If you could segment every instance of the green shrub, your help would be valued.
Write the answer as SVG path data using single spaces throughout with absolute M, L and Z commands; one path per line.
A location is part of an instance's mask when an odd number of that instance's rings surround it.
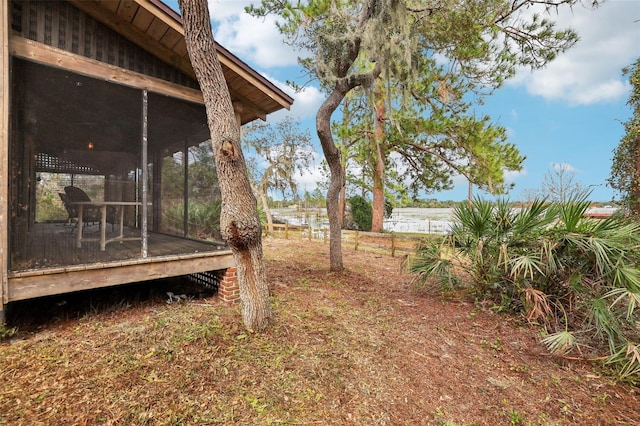
M 7 327 L 5 323 L 0 323 L 0 341 L 3 340 L 8 339 L 12 337 L 16 334 L 17 330 L 17 327 Z
M 389 199 L 385 197 L 384 204 L 384 218 L 390 219 L 392 216 L 394 206 L 393 202 Z
M 583 215 L 590 204 L 583 195 L 564 203 L 549 204 L 542 200 L 535 200 L 530 207 L 515 211 L 505 199 L 494 203 L 479 199 L 456 208 L 452 235 L 437 242 L 425 242 L 419 247 L 415 256 L 409 263 L 409 270 L 416 275 L 417 283 L 426 284 L 434 277 L 443 288 L 462 287 L 468 289 L 479 299 L 492 300 L 498 309 L 519 313 L 531 322 L 541 324 L 549 334 L 541 341 L 554 353 L 565 354 L 571 351 L 582 353 L 594 349 L 606 352 L 607 363 L 616 367 L 621 377 L 637 381 L 640 375 L 640 319 L 637 308 L 640 301 L 640 272 L 637 268 L 640 257 L 640 224 L 618 215 L 602 220 L 589 219 Z
M 350 207 L 350 217 L 353 224 L 349 225 L 347 221 L 345 224 L 345 228 L 350 229 L 355 229 L 365 231 L 371 230 L 372 224 L 372 206 L 363 196 L 354 196 L 347 199 Z
M 188 222 L 188 234 L 193 237 L 203 239 L 220 239 L 220 223 L 221 201 L 192 202 L 189 203 Z M 165 212 L 165 220 L 174 227 L 181 229 L 183 225 L 183 218 L 184 204 L 181 202 L 171 205 Z

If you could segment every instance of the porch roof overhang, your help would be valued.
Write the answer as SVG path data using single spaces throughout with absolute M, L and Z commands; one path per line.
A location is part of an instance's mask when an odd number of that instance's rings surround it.
M 179 69 L 186 75 L 195 79 L 195 74 L 190 62 L 185 42 L 183 22 L 179 14 L 174 11 L 160 0 L 112 0 L 108 1 L 92 0 L 67 0 L 73 5 L 165 62 Z M 259 118 L 265 120 L 267 115 L 284 108 L 289 109 L 294 100 L 276 86 L 222 46 L 216 43 L 220 63 L 234 104 L 243 106 L 237 109 L 243 124 Z

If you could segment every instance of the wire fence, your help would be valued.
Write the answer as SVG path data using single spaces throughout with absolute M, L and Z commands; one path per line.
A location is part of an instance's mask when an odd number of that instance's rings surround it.
M 422 236 L 410 235 L 404 235 L 393 233 L 380 233 L 346 230 L 341 230 L 341 236 L 344 248 L 351 248 L 355 250 L 371 251 L 389 255 L 393 257 L 400 256 L 405 256 L 414 252 L 417 244 L 427 238 L 434 238 L 434 236 L 426 235 Z M 264 226 L 264 235 L 276 238 L 281 238 L 293 240 L 302 240 L 313 241 L 328 244 L 329 238 L 329 229 L 325 227 L 319 228 L 315 228 L 311 226 L 283 224 L 273 224 L 271 232 L 268 226 Z

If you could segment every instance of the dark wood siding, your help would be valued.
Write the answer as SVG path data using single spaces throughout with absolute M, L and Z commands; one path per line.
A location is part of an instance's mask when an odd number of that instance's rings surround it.
M 11 28 L 14 34 L 50 46 L 125 69 L 161 79 L 195 89 L 199 87 L 195 81 L 156 57 L 66 2 L 62 1 L 36 1 L 22 0 L 11 2 Z

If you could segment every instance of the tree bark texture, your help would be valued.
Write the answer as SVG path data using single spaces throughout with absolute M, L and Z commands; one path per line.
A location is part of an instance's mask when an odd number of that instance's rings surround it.
M 237 266 L 243 320 L 246 328 L 253 330 L 260 330 L 267 326 L 273 316 L 269 301 L 269 292 L 264 265 L 261 238 L 261 224 L 258 216 L 256 199 L 253 194 L 240 144 L 240 124 L 236 119 L 228 88 L 217 55 L 210 22 L 207 0 L 179 0 L 180 7 L 184 23 L 186 43 L 190 59 L 203 94 L 222 198 L 222 207 L 220 221 L 221 233 L 233 253 Z
M 385 114 L 386 114 L 384 88 L 379 81 L 375 95 L 375 127 L 374 136 L 375 148 L 374 152 L 373 185 L 372 227 L 371 232 L 382 232 L 385 212 L 384 205 L 385 198 L 384 194 L 386 153 L 385 148 L 385 128 L 384 123 L 386 119 Z
M 346 92 L 335 88 L 319 109 L 316 116 L 316 126 L 317 132 L 330 172 L 330 181 L 327 193 L 326 205 L 329 222 L 330 240 L 329 249 L 330 271 L 335 272 L 340 272 L 344 270 L 342 255 L 341 237 L 342 221 L 339 200 L 345 177 L 341 159 L 340 151 L 334 142 L 330 125 L 332 112 L 336 110 L 343 98 Z

